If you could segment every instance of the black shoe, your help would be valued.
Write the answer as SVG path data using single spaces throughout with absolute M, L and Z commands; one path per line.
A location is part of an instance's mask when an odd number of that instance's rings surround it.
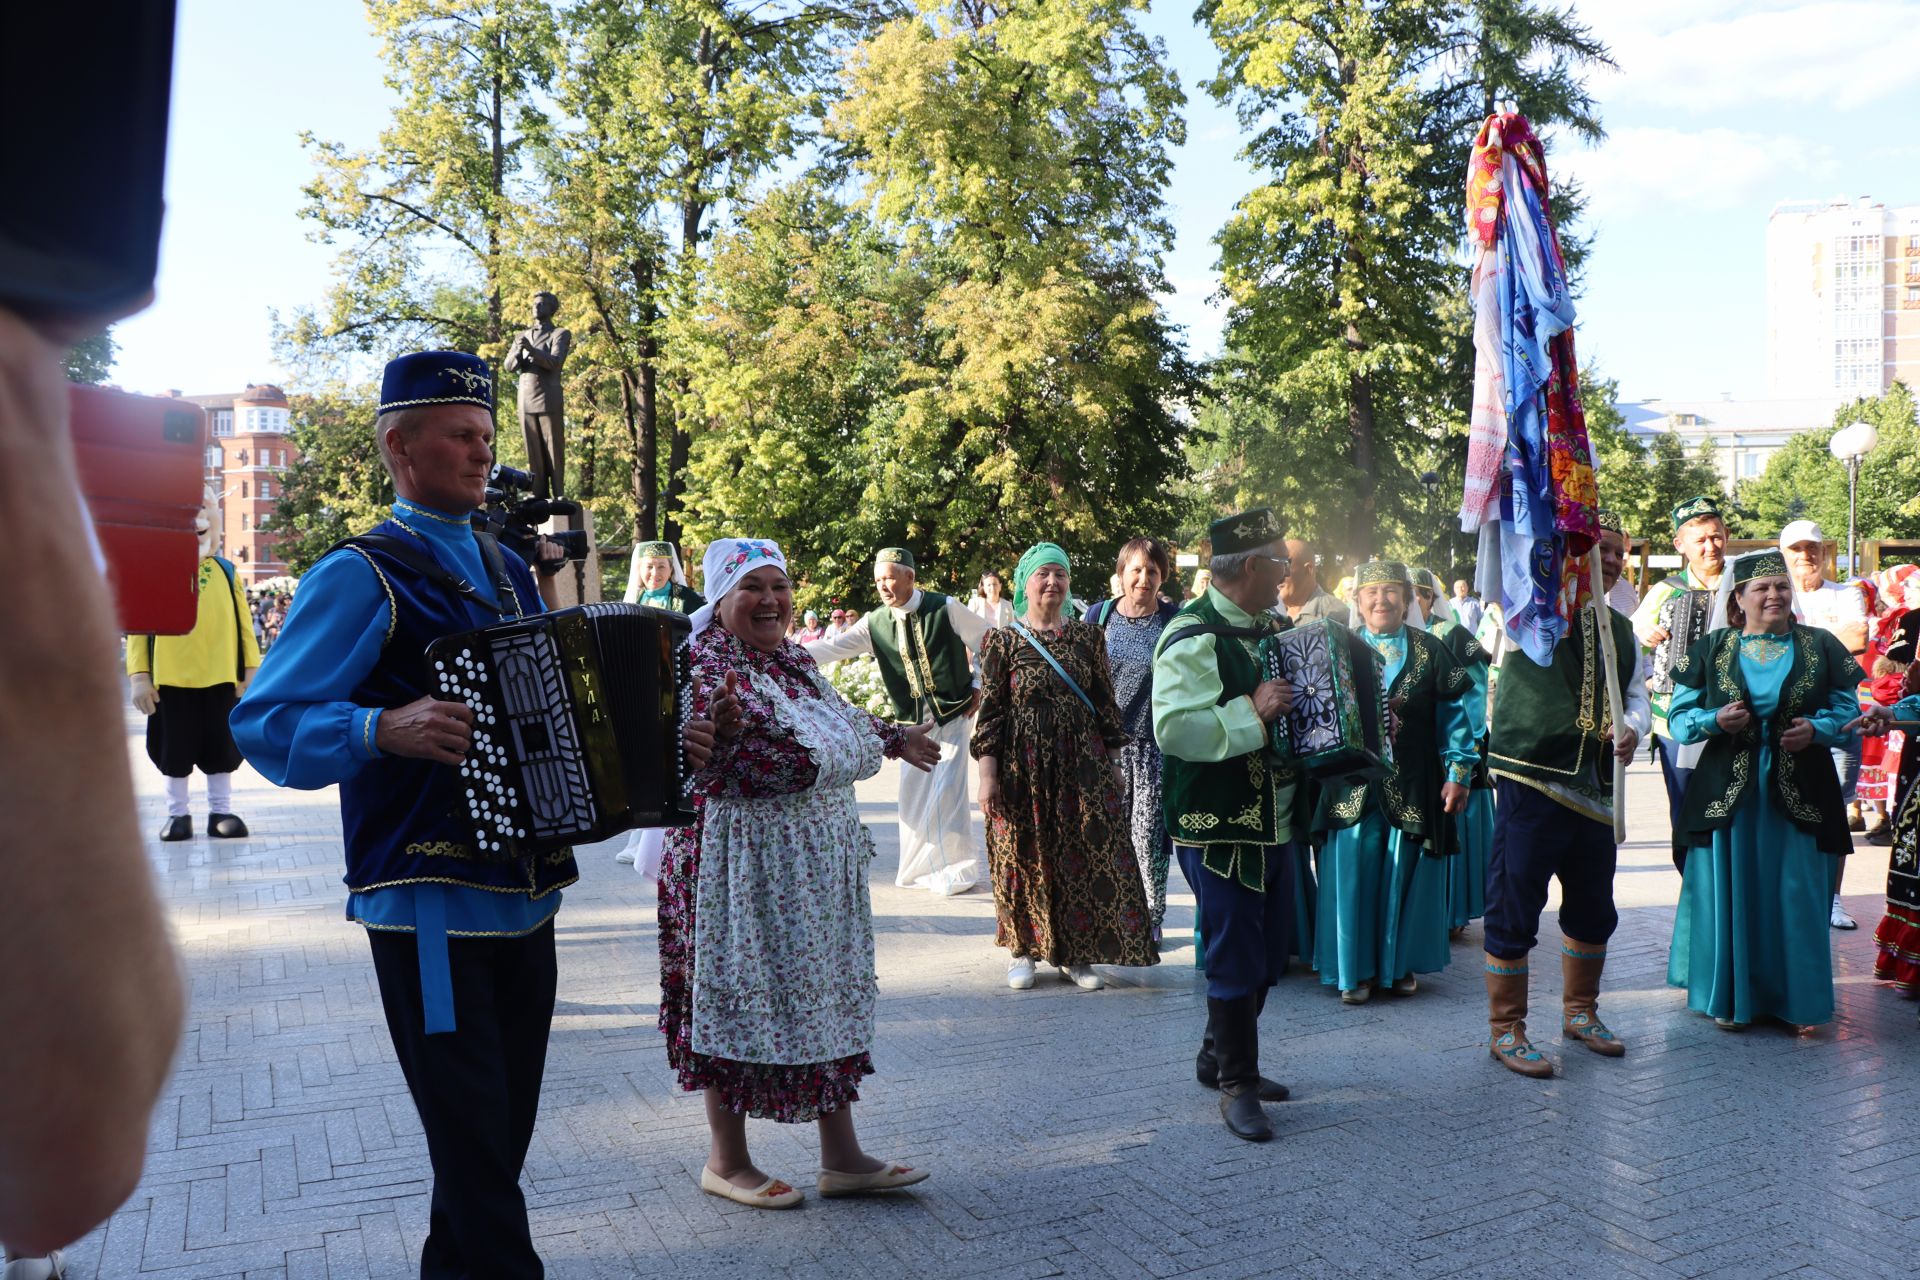
M 1254 1091 L 1248 1091 L 1235 1095 L 1221 1094 L 1220 1110 L 1227 1129 L 1237 1137 L 1254 1142 L 1266 1142 L 1274 1136 L 1271 1124 Z
M 1196 1057 L 1196 1079 L 1204 1088 L 1219 1089 L 1218 1066 L 1209 1037 Z M 1289 1099 L 1291 1090 L 1285 1085 L 1262 1076 L 1258 1081 L 1257 1095 L 1261 1102 L 1281 1102 Z
M 193 835 L 193 824 L 190 816 L 182 815 L 169 817 L 159 834 L 159 839 L 164 842 L 173 842 L 191 839 Z
M 246 825 L 237 815 L 226 813 L 209 813 L 207 830 L 210 835 L 219 838 L 245 838 L 250 834 Z

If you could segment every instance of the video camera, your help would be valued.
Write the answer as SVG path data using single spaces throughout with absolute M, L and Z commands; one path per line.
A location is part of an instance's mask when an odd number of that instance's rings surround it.
M 546 576 L 557 574 L 565 561 L 586 561 L 590 549 L 588 532 L 582 528 L 541 534 L 538 527 L 556 515 L 577 518 L 584 512 L 581 504 L 564 498 L 533 497 L 534 480 L 530 473 L 501 464 L 494 465 L 485 493 L 485 506 L 472 516 L 474 530 L 491 534 Z M 561 545 L 565 559 L 542 562 L 535 559 L 535 543 L 542 535 Z

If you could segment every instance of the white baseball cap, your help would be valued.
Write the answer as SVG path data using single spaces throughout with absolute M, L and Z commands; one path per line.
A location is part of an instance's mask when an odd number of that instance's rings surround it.
M 1819 525 L 1811 520 L 1802 519 L 1790 522 L 1780 532 L 1778 544 L 1782 551 L 1798 543 L 1805 542 L 1825 543 L 1824 535 Z

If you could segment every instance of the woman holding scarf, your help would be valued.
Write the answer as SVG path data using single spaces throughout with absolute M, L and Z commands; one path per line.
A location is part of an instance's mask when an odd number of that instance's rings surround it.
M 1447 644 L 1407 621 L 1413 590 L 1404 564 L 1376 560 L 1360 566 L 1355 575 L 1355 611 L 1361 637 L 1373 651 L 1399 722 L 1391 767 L 1381 779 L 1358 785 L 1323 785 L 1314 820 L 1315 835 L 1321 840 L 1314 963 L 1323 984 L 1337 985 L 1344 1003 L 1363 1004 L 1377 986 L 1405 996 L 1418 989 L 1417 973 L 1442 971 L 1449 960 L 1445 859 L 1457 853 L 1456 815 L 1465 810 L 1478 751 L 1467 705 L 1474 683 Z M 1463 636 L 1469 660 L 1479 651 L 1476 641 Z
M 939 754 L 926 725 L 903 729 L 852 707 L 834 690 L 805 651 L 786 638 L 792 615 L 791 584 L 779 546 L 760 539 L 719 539 L 705 551 L 705 581 L 713 596 L 693 616 L 692 656 L 696 706 L 712 709 L 722 738 L 690 787 L 699 820 L 668 838 L 659 894 L 660 1026 L 682 1089 L 704 1090 L 711 1148 L 700 1178 L 703 1191 L 757 1208 L 792 1208 L 802 1193 L 754 1166 L 746 1144 L 745 1116 L 820 1125 L 822 1196 L 905 1187 L 925 1179 L 926 1173 L 869 1157 L 859 1146 L 850 1114 L 861 1077 L 870 1073 L 877 985 L 868 876 L 872 840 L 860 821 L 852 784 L 877 772 L 884 754 L 926 769 Z
M 1014 576 L 1013 623 L 987 632 L 978 657 L 983 700 L 971 747 L 980 769 L 979 804 L 986 819 L 989 863 L 998 920 L 996 943 L 1012 951 L 1007 984 L 1018 991 L 1033 986 L 1036 960 L 1059 966 L 1065 978 L 1090 991 L 1105 985 L 1094 963 L 1142 967 L 1158 961 L 1143 884 L 1136 864 L 1117 753 L 1129 741 L 1121 728 L 1102 631 L 1065 615 L 1071 585 L 1067 557 L 1056 545 L 1041 542 L 1023 554 Z
M 1688 990 L 1688 1007 L 1711 1016 L 1722 1029 L 1738 1030 L 1769 1016 L 1800 1030 L 1832 1020 L 1834 1001 L 1828 915 L 1836 860 L 1852 846 L 1830 749 L 1863 723 L 1855 692 L 1863 673 L 1842 643 L 1826 631 L 1793 623 L 1793 587 L 1781 552 L 1770 550 L 1739 557 L 1723 576 L 1712 629 L 1675 666 L 1675 687 L 1667 718 L 1675 743 L 1704 745 L 1683 801 L 1677 837 L 1689 847 L 1670 956 L 1668 983 Z

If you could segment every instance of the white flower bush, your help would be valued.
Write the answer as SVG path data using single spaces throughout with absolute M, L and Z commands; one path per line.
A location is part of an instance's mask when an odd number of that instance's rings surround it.
M 828 672 L 829 681 L 850 703 L 884 719 L 892 719 L 892 704 L 883 686 L 877 664 L 871 657 L 863 656 L 842 661 L 834 665 Z

